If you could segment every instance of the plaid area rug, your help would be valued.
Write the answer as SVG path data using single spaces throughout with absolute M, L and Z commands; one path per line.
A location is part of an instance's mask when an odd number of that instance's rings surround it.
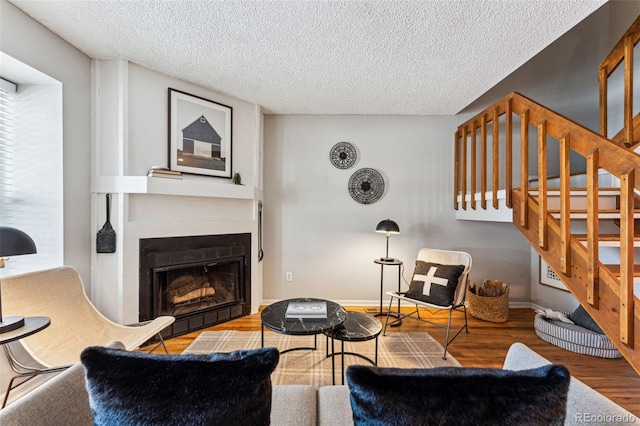
M 427 333 L 412 333 L 394 332 L 386 336 L 380 335 L 378 345 L 378 367 L 423 368 L 446 366 L 461 366 L 449 353 L 446 360 L 442 359 L 443 347 Z M 316 335 L 317 349 L 297 350 L 281 354 L 279 363 L 272 375 L 272 384 L 310 384 L 318 387 L 332 384 L 332 359 L 327 357 L 327 340 L 324 335 Z M 217 352 L 228 352 L 240 349 L 253 349 L 261 347 L 261 333 L 229 330 L 224 331 L 203 331 L 183 353 L 198 354 Z M 281 351 L 291 348 L 314 347 L 314 336 L 288 336 L 265 330 L 265 347 L 276 347 Z M 345 352 L 354 352 L 365 356 L 373 360 L 375 356 L 375 340 L 345 343 Z M 355 364 L 370 365 L 365 359 L 351 355 L 345 355 L 345 367 Z M 339 354 L 335 358 L 335 372 L 336 384 L 341 384 L 340 370 L 341 358 Z M 340 342 L 335 340 L 336 352 L 340 350 Z M 331 341 L 328 344 L 331 349 Z

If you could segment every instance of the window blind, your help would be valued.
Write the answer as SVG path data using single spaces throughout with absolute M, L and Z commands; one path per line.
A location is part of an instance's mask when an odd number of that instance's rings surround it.
M 0 224 L 9 224 L 14 222 L 15 216 L 15 211 L 13 207 L 14 175 L 14 118 L 16 85 L 4 79 L 0 79 Z

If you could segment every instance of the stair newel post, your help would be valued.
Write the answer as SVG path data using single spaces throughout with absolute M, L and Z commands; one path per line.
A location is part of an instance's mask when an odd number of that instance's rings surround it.
M 505 104 L 505 134 L 506 138 L 505 159 L 506 170 L 505 174 L 506 186 L 506 205 L 508 208 L 512 208 L 512 187 L 513 189 L 512 177 L 513 173 L 512 168 L 513 164 L 512 163 L 513 149 L 512 145 L 513 141 L 512 134 L 513 131 L 512 126 L 512 101 L 510 97 L 509 99 Z
M 538 223 L 538 244 L 543 250 L 547 250 L 548 231 L 547 226 L 548 222 L 547 213 L 547 132 L 547 125 L 546 121 L 542 121 L 538 126 Z
M 635 171 L 632 169 L 627 173 L 620 175 L 620 240 L 621 244 L 620 249 L 620 287 L 619 291 L 620 303 L 620 341 L 633 348 L 633 324 L 634 320 L 633 309 L 634 247 L 634 223 L 633 200 L 635 177 Z
M 476 208 L 476 203 L 475 194 L 477 190 L 477 158 L 476 148 L 477 132 L 476 130 L 477 126 L 474 120 L 471 124 L 471 163 L 471 207 L 474 211 Z
M 487 180 L 487 119 L 486 114 L 483 114 L 481 118 L 481 173 L 481 208 L 486 210 L 486 202 Z
M 567 276 L 571 276 L 571 255 L 570 214 L 570 135 L 568 134 L 560 139 L 560 217 L 561 247 L 560 260 L 561 272 Z
M 467 191 L 467 136 L 468 132 L 467 130 L 467 126 L 463 126 L 461 130 L 461 140 L 460 144 L 461 148 L 461 179 L 462 205 L 462 209 L 465 210 L 467 209 L 467 203 L 466 199 Z M 471 194 L 472 198 L 475 194 Z
M 587 220 L 586 224 L 587 230 L 587 301 L 589 305 L 595 308 L 599 308 L 599 229 L 598 212 L 599 208 L 598 201 L 598 179 L 599 157 L 599 150 L 595 149 L 586 156 L 587 164 L 587 180 L 586 184 L 587 194 Z
M 460 161 L 459 157 L 460 145 L 460 129 L 454 134 L 454 209 L 458 211 L 458 197 L 460 194 L 459 190 L 460 186 Z M 464 194 L 462 194 L 462 198 L 464 198 Z
M 492 167 L 493 171 L 492 192 L 493 192 L 492 203 L 494 209 L 498 209 L 499 172 L 500 163 L 499 162 L 499 109 L 497 105 L 493 112 L 492 124 L 493 133 L 492 148 L 493 152 Z
M 527 206 L 529 194 L 529 181 L 528 177 L 529 173 L 529 113 L 526 109 L 521 115 L 521 137 L 520 174 L 521 200 L 520 198 L 520 226 L 526 230 L 528 227 L 528 223 Z

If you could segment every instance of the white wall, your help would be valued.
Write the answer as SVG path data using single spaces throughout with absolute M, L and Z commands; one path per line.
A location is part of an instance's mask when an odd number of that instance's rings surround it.
M 90 59 L 82 53 L 32 19 L 5 0 L 0 0 L 0 50 L 16 59 L 61 82 L 63 90 L 63 131 L 64 205 L 64 263 L 75 267 L 81 275 L 87 287 L 90 280 L 90 252 L 92 233 L 90 227 L 90 195 L 91 83 Z
M 390 237 L 390 255 L 405 262 L 404 278 L 410 280 L 418 250 L 427 247 L 468 251 L 473 256 L 472 282 L 480 282 L 485 278 L 500 279 L 512 285 L 511 301 L 528 302 L 529 264 L 529 246 L 511 224 L 457 221 L 454 214 L 452 177 L 454 121 L 452 117 L 382 116 L 341 116 L 267 115 L 265 119 L 265 233 L 264 302 L 293 297 L 321 297 L 348 304 L 378 305 L 380 290 L 380 267 L 372 261 L 384 255 L 385 236 L 374 231 L 378 222 L 389 217 L 398 223 L 401 233 Z M 357 204 L 346 191 L 349 178 L 358 168 L 376 168 L 385 178 L 387 189 L 382 199 L 371 205 Z M 329 161 L 329 151 L 334 144 L 341 141 L 351 142 L 359 149 L 359 162 L 349 170 L 336 169 Z M 397 269 L 386 267 L 385 290 L 397 289 Z M 286 271 L 293 272 L 293 282 L 285 282 Z

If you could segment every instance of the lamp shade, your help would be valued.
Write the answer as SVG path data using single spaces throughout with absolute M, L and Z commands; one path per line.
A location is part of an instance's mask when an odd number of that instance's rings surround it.
M 37 252 L 35 244 L 31 237 L 22 231 L 12 227 L 0 226 L 0 256 L 12 256 L 29 254 L 33 254 Z
M 35 244 L 31 237 L 22 231 L 11 227 L 4 226 L 0 226 L 0 268 L 4 267 L 5 256 L 12 256 L 29 254 L 33 254 L 37 252 Z M 25 321 L 23 316 L 17 316 L 3 317 L 2 313 L 1 296 L 0 290 L 0 333 L 6 333 L 17 329 L 25 325 Z
M 400 232 L 399 227 L 395 222 L 389 219 L 387 219 L 378 223 L 377 227 L 376 228 L 376 232 L 387 233 L 392 234 L 396 234 Z

